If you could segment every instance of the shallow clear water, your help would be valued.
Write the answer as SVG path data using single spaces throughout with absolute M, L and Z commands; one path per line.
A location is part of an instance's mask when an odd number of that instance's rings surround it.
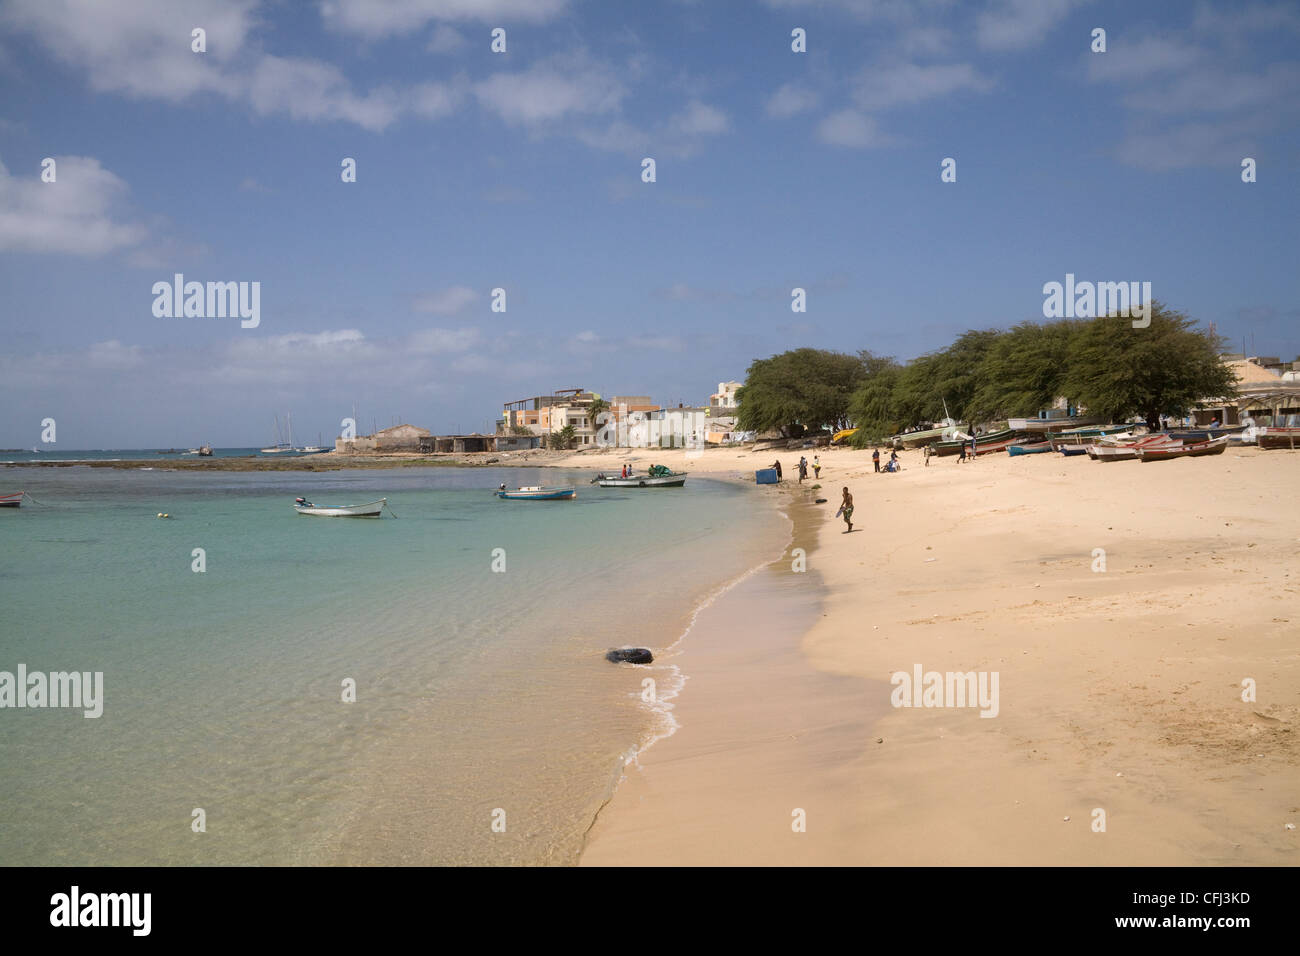
M 640 492 L 593 488 L 588 474 L 526 469 L 444 468 L 308 473 L 145 472 L 80 468 L 0 470 L 5 489 L 24 487 L 40 502 L 0 513 L 0 670 L 104 672 L 104 716 L 87 720 L 79 710 L 0 709 L 0 864 L 573 862 L 593 813 L 608 795 L 626 755 L 668 726 L 663 707 L 642 701 L 643 679 L 650 675 L 666 690 L 677 677 L 671 664 L 640 668 L 606 663 L 604 650 L 626 643 L 661 648 L 678 639 L 696 605 L 719 585 L 782 549 L 787 525 L 746 488 L 692 479 L 684 489 Z M 386 495 L 396 519 L 327 519 L 297 516 L 290 504 L 299 493 L 320 504 L 365 502 Z M 573 502 L 508 502 L 491 496 L 497 484 L 558 484 L 579 485 Z M 207 832 L 191 831 L 193 809 L 205 811 Z M 356 703 L 342 702 L 344 679 L 356 681 Z M 205 549 L 206 572 L 193 572 L 194 548 Z M 505 573 L 491 570 L 497 548 L 504 554 Z

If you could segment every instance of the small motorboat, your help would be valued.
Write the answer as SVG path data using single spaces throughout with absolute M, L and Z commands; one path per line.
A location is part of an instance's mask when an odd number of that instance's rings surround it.
M 366 504 L 343 506 L 317 506 L 302 497 L 297 497 L 294 503 L 294 507 L 298 514 L 333 517 L 381 517 L 382 510 L 386 507 L 387 498 L 383 498 Z
M 11 494 L 0 495 L 0 507 L 6 507 L 19 508 L 25 495 L 25 491 Z
M 1057 445 L 1056 450 L 1065 456 L 1082 456 L 1088 454 L 1088 445 Z
M 510 491 L 503 483 L 495 493 L 498 498 L 513 500 L 567 500 L 576 498 L 576 488 L 569 487 L 525 486 Z
M 601 487 L 634 487 L 649 488 L 682 487 L 687 477 L 687 472 L 674 472 L 664 466 L 652 466 L 645 475 L 632 474 L 625 477 L 599 474 L 590 482 Z

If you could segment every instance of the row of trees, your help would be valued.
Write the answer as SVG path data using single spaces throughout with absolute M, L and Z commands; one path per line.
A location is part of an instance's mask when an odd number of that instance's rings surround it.
M 1008 330 L 967 331 L 948 347 L 904 363 L 865 350 L 855 355 L 805 348 L 754 361 L 738 394 L 740 429 L 763 431 L 779 428 L 784 434 L 858 427 L 857 442 L 863 443 L 945 417 L 945 411 L 960 422 L 980 423 L 1036 413 L 1063 396 L 1092 415 L 1119 422 L 1137 416 L 1156 426 L 1161 415 L 1185 416 L 1204 397 L 1231 397 L 1235 392 L 1235 376 L 1218 358 L 1223 344 L 1219 338 L 1196 328 L 1186 315 L 1152 302 L 1149 326 L 1134 329 L 1131 318 L 1113 316 L 1042 323 L 1024 322 Z

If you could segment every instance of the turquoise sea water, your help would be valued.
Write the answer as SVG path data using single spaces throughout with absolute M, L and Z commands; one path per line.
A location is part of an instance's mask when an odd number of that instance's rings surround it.
M 700 600 L 785 546 L 787 525 L 746 488 L 691 479 L 684 489 L 637 492 L 590 487 L 588 474 L 545 469 L 427 468 L 314 474 L 133 471 L 76 468 L 0 468 L 1 491 L 27 489 L 40 503 L 0 513 L 0 670 L 104 672 L 104 716 L 87 720 L 79 710 L 0 709 L 0 864 L 569 863 L 627 756 L 672 725 L 664 700 L 681 679 L 671 661 L 640 668 L 606 663 L 604 650 L 626 643 L 662 649 L 677 640 Z M 396 519 L 328 519 L 297 516 L 290 504 L 299 493 L 320 504 L 365 502 L 386 495 Z M 491 496 L 497 484 L 552 484 L 577 483 L 580 497 L 573 502 L 506 502 Z M 356 703 L 342 702 L 344 679 L 356 681 Z M 194 548 L 205 550 L 206 572 L 192 571 Z M 646 676 L 657 681 L 655 702 L 642 700 Z M 196 807 L 206 814 L 205 834 L 190 827 Z

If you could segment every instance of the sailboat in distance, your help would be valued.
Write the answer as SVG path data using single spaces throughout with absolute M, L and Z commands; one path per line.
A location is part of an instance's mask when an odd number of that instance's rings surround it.
M 292 445 L 291 418 L 289 421 L 289 441 L 285 441 L 280 428 L 277 415 L 275 419 L 276 442 L 273 446 L 260 449 L 261 454 L 272 454 L 293 453 L 295 450 Z

